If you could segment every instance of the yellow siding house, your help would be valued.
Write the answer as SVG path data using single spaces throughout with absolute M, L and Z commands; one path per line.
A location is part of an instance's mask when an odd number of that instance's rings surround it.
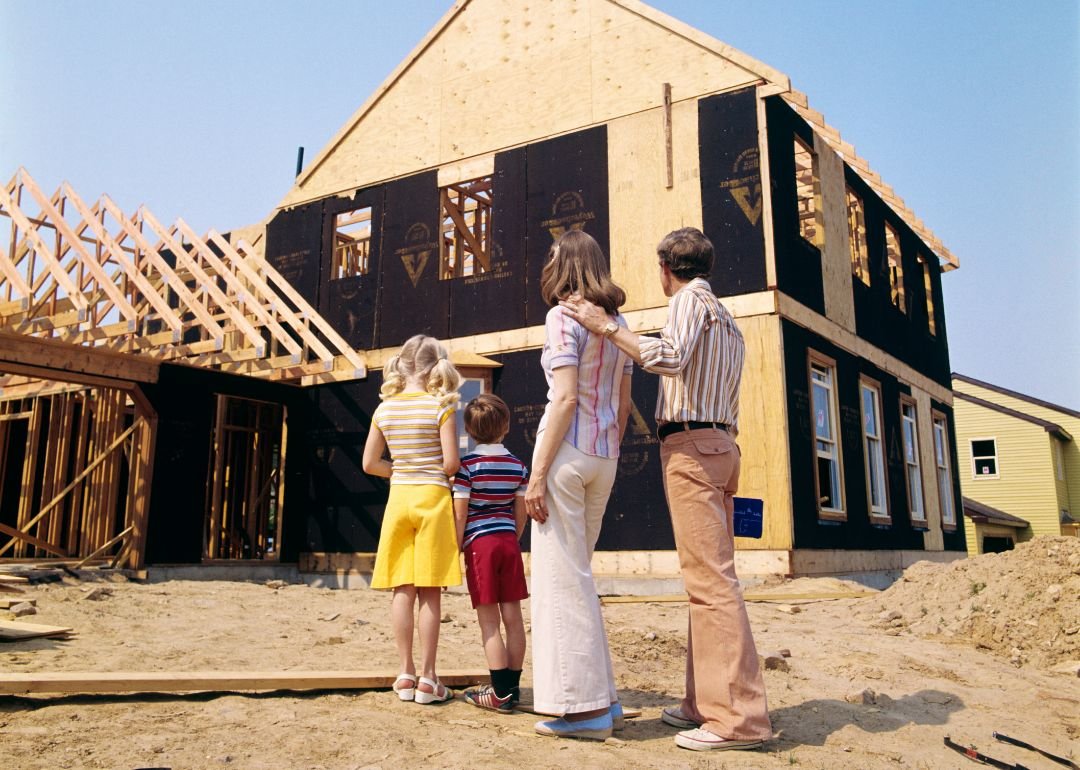
M 968 553 L 974 555 L 1010 547 L 1012 543 L 1043 534 L 1076 536 L 1080 527 L 1080 450 L 1074 437 L 1080 435 L 1080 411 L 1056 405 L 953 372 L 954 408 L 958 463 L 965 513 L 972 525 L 966 528 Z

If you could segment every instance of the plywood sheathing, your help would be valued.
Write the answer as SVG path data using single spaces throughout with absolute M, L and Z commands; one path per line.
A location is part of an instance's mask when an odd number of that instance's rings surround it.
M 527 5 L 513 0 L 463 0 L 457 3 L 348 121 L 305 170 L 279 206 L 289 207 L 419 171 L 525 144 L 663 106 L 663 83 L 670 83 L 673 103 L 760 82 L 789 83 L 782 73 L 636 0 L 557 0 Z
M 143 206 L 129 217 L 106 195 L 90 206 L 66 183 L 48 197 L 23 168 L 0 191 L 0 216 L 10 220 L 0 239 L 0 332 L 130 355 L 132 360 L 113 375 L 123 378 L 141 366 L 138 360 L 175 361 L 267 378 L 300 382 L 349 380 L 365 376 L 365 362 L 245 239 L 230 240 L 213 230 L 200 236 L 181 219 L 167 227 Z M 16 377 L 26 372 L 10 367 L 0 379 L 0 398 L 21 397 L 40 385 Z M 148 381 L 136 372 L 132 379 Z

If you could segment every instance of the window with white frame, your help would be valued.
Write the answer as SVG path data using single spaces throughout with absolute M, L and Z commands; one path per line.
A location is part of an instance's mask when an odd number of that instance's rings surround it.
M 973 478 L 998 478 L 998 464 L 996 448 L 996 440 L 992 437 L 982 439 L 974 439 L 970 442 L 972 462 L 972 470 Z
M 835 363 L 823 358 L 812 358 L 810 362 L 810 381 L 812 397 L 812 414 L 815 438 L 816 478 L 819 512 L 826 518 L 844 518 L 844 508 L 839 438 L 837 430 L 837 413 L 835 383 Z
M 913 523 L 925 523 L 926 518 L 920 462 L 918 432 L 917 409 L 915 402 L 907 400 L 901 400 L 901 408 L 903 447 L 905 466 L 905 475 L 908 495 L 910 516 Z
M 888 518 L 889 514 L 888 510 L 886 480 L 884 459 L 880 402 L 880 388 L 874 383 L 864 379 L 860 384 L 861 407 L 868 499 L 871 516 L 881 518 Z
M 941 508 L 942 526 L 946 528 L 956 528 L 956 516 L 950 470 L 947 424 L 944 415 L 935 413 L 933 417 L 933 426 L 935 457 L 937 481 Z

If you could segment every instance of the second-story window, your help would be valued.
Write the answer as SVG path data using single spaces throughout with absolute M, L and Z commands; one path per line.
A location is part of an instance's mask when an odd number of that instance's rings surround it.
M 975 439 L 971 441 L 972 470 L 973 478 L 996 478 L 998 474 L 996 439 L 991 438 L 987 439 Z
M 367 274 L 370 266 L 371 230 L 372 208 L 368 206 L 336 214 L 333 247 L 333 255 L 332 280 Z
M 796 136 L 794 141 L 795 179 L 799 235 L 806 241 L 820 248 L 823 244 L 823 230 L 821 218 L 821 195 L 817 156 L 811 147 Z
M 864 205 L 862 199 L 848 187 L 846 192 L 850 257 L 853 274 L 866 285 L 870 285 L 869 257 L 866 236 Z
M 931 267 L 927 258 L 919 254 L 918 261 L 922 266 L 928 324 L 928 330 L 931 335 L 936 335 L 936 327 L 935 308 L 933 300 L 933 286 L 931 274 Z
M 890 286 L 890 300 L 902 313 L 906 311 L 901 250 L 899 237 L 895 229 L 890 224 L 886 223 L 885 228 L 885 239 L 887 266 Z
M 491 267 L 492 200 L 492 176 L 486 176 L 449 185 L 440 189 L 442 229 L 440 271 L 440 279 L 448 279 L 478 275 L 489 271 Z

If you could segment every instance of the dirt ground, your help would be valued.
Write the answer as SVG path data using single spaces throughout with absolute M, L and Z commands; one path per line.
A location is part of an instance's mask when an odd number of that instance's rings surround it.
M 1080 759 L 1080 679 L 1071 663 L 1080 657 L 1080 539 L 1041 538 L 1012 552 L 948 565 L 917 564 L 887 591 L 863 599 L 751 603 L 748 608 L 760 653 L 789 649 L 788 670 L 766 670 L 765 678 L 776 737 L 761 752 L 699 753 L 679 749 L 659 716 L 662 707 L 677 703 L 682 691 L 686 604 L 653 602 L 605 604 L 605 614 L 622 701 L 644 712 L 613 739 L 600 743 L 543 738 L 532 733 L 534 715 L 485 713 L 459 699 L 437 707 L 401 702 L 389 691 L 303 693 L 15 696 L 0 697 L 0 769 L 67 768 L 213 768 L 342 770 L 409 767 L 576 768 L 965 768 L 974 764 L 943 746 L 943 735 L 1029 769 L 1061 767 L 1031 752 L 993 741 L 993 730 L 1021 739 L 1051 752 Z M 20 620 L 74 627 L 74 638 L 0 644 L 0 670 L 7 672 L 231 671 L 396 669 L 386 593 L 218 581 L 106 582 L 68 580 L 28 588 L 40 612 Z M 478 632 L 466 595 L 445 594 L 439 664 L 444 668 L 485 668 Z M 832 591 L 856 586 L 832 579 L 801 580 L 765 587 L 774 592 Z

